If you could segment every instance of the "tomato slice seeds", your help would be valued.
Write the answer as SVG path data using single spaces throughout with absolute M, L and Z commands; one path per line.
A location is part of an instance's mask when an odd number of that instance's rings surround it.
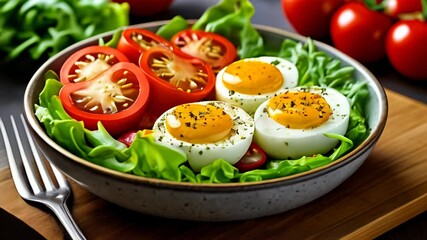
M 134 102 L 138 95 L 139 91 L 139 85 L 127 81 L 130 74 L 132 78 L 135 78 L 134 74 L 126 70 L 121 70 L 114 74 L 121 75 L 119 80 L 115 82 L 111 79 L 104 77 L 90 83 L 86 88 L 75 91 L 70 96 L 78 109 L 85 111 L 101 114 L 112 114 L 123 110 L 129 107 Z
M 163 51 L 152 55 L 148 62 L 154 74 L 155 74 L 160 78 L 174 86 L 178 89 L 189 93 L 203 90 L 207 82 L 208 74 L 199 66 L 191 64 L 188 60 L 183 59 L 177 56 L 172 54 L 171 52 Z
M 218 34 L 211 32 L 207 32 L 200 30 L 187 29 L 179 32 L 174 35 L 171 40 L 175 47 L 179 48 L 183 52 L 189 55 L 199 59 L 211 66 L 214 72 L 219 72 L 222 68 L 226 66 L 232 62 L 237 58 L 237 51 L 234 45 L 229 40 Z
M 78 50 L 67 59 L 61 68 L 60 73 L 61 82 L 65 84 L 68 83 L 74 83 L 86 81 L 90 80 L 94 78 L 114 65 L 120 62 L 129 62 L 128 58 L 121 52 L 114 48 L 103 46 L 90 46 L 85 48 Z
M 73 73 L 68 75 L 68 79 L 72 82 L 76 82 L 85 81 L 92 78 L 106 70 L 118 62 L 119 62 L 117 58 L 112 54 L 108 55 L 101 53 L 97 53 L 93 54 L 87 54 L 81 59 L 75 62 L 74 64 L 76 67 Z
M 150 38 L 145 37 L 144 35 L 138 32 L 132 32 L 131 35 L 131 39 L 136 43 L 142 48 L 146 50 L 150 49 L 151 47 L 158 46 L 159 44 L 159 43 Z

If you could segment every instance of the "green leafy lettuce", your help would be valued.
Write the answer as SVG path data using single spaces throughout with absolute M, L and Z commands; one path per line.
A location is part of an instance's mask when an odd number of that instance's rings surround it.
M 108 0 L 97 0 L 95 1 L 85 0 L 0 0 L 0 28 L 2 32 L 0 35 L 0 59 L 5 60 L 11 60 L 16 58 L 25 52 L 33 59 L 37 59 L 45 55 L 52 56 L 71 44 L 100 33 L 115 29 L 129 24 L 129 5 L 126 3 L 121 4 L 112 2 Z

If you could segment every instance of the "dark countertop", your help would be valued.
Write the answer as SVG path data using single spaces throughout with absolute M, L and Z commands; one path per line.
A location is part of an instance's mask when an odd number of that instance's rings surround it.
M 2 118 L 12 114 L 17 114 L 22 112 L 22 98 L 27 83 L 38 67 L 43 63 L 42 60 L 34 62 L 34 61 L 22 59 L 12 64 L 4 65 L 0 65 L 0 115 Z M 422 102 L 427 103 L 427 81 L 412 81 L 403 77 L 396 72 L 386 60 L 381 61 L 381 62 L 367 66 L 382 84 L 386 88 L 390 89 L 403 95 L 413 98 Z M 132 18 L 130 23 L 135 24 L 149 21 L 158 20 L 169 19 L 176 15 L 181 15 L 186 18 L 190 18 L 195 19 L 201 16 L 205 9 L 219 1 L 215 0 L 194 1 L 190 0 L 175 0 L 169 11 L 163 14 L 154 17 L 140 18 Z M 267 25 L 291 31 L 293 31 L 282 11 L 280 0 L 259 0 L 253 2 L 256 12 L 252 20 L 255 24 Z M 427 239 L 427 231 L 425 227 L 427 224 L 426 212 L 417 217 L 383 235 L 378 239 L 415 239 Z

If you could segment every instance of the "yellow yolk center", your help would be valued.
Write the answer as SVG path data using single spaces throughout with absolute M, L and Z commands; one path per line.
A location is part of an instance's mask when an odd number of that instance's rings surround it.
M 268 93 L 273 92 L 279 89 L 282 85 L 284 80 L 282 75 L 279 69 L 272 64 L 259 61 L 241 60 L 233 63 L 228 66 L 224 72 L 222 80 L 225 87 L 230 90 L 238 92 L 244 94 L 249 94 L 251 95 Z
M 329 105 L 326 101 L 320 94 L 307 92 L 285 92 L 271 99 L 267 105 L 267 110 L 270 117 L 282 125 L 294 129 L 308 129 L 316 127 L 326 122 L 330 118 L 332 111 Z
M 166 121 L 166 126 L 169 133 L 177 139 L 192 143 L 212 143 L 223 139 L 230 135 L 233 124 L 233 122 L 231 118 L 222 108 L 210 105 L 192 104 L 184 104 L 176 107 L 172 114 L 167 116 Z

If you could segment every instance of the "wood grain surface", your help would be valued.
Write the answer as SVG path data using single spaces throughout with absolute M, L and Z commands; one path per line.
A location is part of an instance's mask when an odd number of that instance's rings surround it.
M 421 103 L 388 90 L 389 106 L 389 115 L 386 127 L 378 143 L 370 156 L 357 172 L 331 192 L 309 204 L 281 214 L 252 220 L 231 222 L 213 223 L 193 222 L 159 218 L 130 211 L 111 204 L 95 196 L 74 183 L 72 185 L 74 194 L 70 202 L 71 211 L 84 234 L 90 239 L 191 239 L 195 237 L 202 237 L 208 239 L 285 239 L 353 239 L 374 238 L 419 214 L 427 210 L 427 156 L 425 152 L 427 144 L 427 105 Z M 64 231 L 49 211 L 40 209 L 28 204 L 19 197 L 14 187 L 8 167 L 0 171 L 0 207 L 13 214 L 28 224 L 48 239 L 56 239 L 63 238 Z

